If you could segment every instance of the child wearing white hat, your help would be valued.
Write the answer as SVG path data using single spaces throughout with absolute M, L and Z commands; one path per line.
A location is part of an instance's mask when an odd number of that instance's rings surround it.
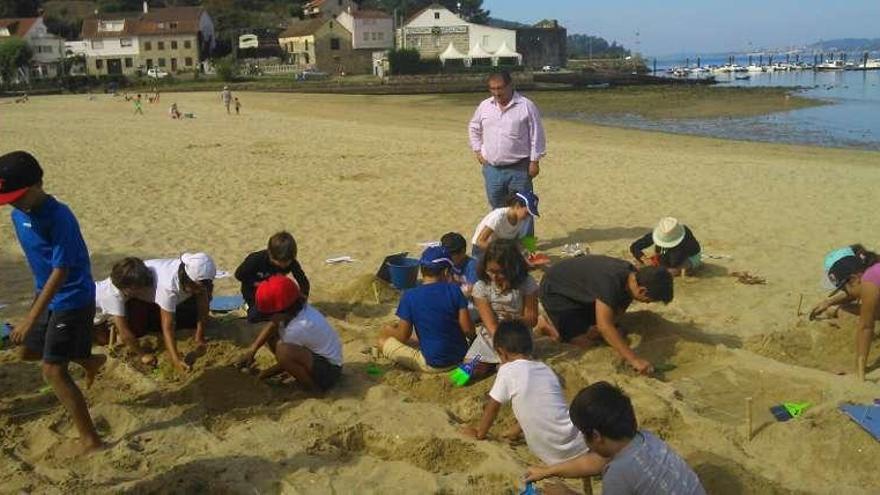
M 677 276 L 686 271 L 691 271 L 701 266 L 701 247 L 690 229 L 673 217 L 665 217 L 660 219 L 657 226 L 650 232 L 633 242 L 630 247 L 630 252 L 638 264 L 642 266 L 650 265 L 666 268 L 673 276 Z M 654 245 L 654 254 L 646 255 L 643 251 Z

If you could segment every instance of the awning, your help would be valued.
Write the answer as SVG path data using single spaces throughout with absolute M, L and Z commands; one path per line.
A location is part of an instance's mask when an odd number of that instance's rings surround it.
M 443 63 L 447 60 L 459 60 L 464 59 L 467 57 L 457 50 L 454 46 L 451 41 L 448 46 L 444 52 L 438 57 Z
M 518 53 L 511 49 L 505 41 L 504 41 L 499 49 L 492 55 L 494 59 L 503 58 L 515 58 L 521 63 L 522 59 L 522 55 Z

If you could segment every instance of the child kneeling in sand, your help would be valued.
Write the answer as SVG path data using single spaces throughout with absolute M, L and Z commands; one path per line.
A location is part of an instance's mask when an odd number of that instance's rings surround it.
M 567 478 L 584 478 L 597 475 L 595 454 L 607 460 L 602 480 L 602 495 L 706 495 L 698 477 L 682 458 L 663 441 L 645 430 L 639 430 L 631 402 L 621 389 L 603 381 L 595 383 L 581 390 L 572 402 L 569 411 L 571 421 L 583 435 L 590 452 L 565 462 L 545 467 L 529 467 L 526 481 L 536 481 L 555 476 Z
M 672 217 L 663 217 L 653 230 L 631 244 L 630 251 L 639 266 L 659 266 L 665 268 L 674 276 L 693 271 L 701 266 L 701 247 L 690 229 Z M 654 254 L 650 256 L 644 254 L 644 250 L 653 245 L 654 247 Z
M 238 366 L 250 366 L 256 353 L 263 344 L 274 353 L 277 361 L 276 365 L 260 373 L 260 378 L 267 378 L 282 372 L 287 372 L 308 391 L 322 393 L 332 388 L 340 380 L 343 364 L 342 347 L 338 335 L 319 311 L 307 303 L 301 295 L 295 280 L 282 275 L 274 275 L 258 285 L 255 296 L 256 305 L 260 312 L 270 316 L 271 320 L 264 328 L 246 352 L 239 360 Z
M 518 426 L 504 436 L 517 436 L 521 428 L 531 452 L 547 464 L 558 464 L 583 455 L 592 463 L 594 474 L 598 474 L 606 462 L 600 457 L 589 452 L 581 434 L 570 421 L 568 409 L 559 379 L 552 369 L 544 363 L 530 359 L 533 347 L 530 329 L 520 321 L 504 321 L 498 325 L 494 338 L 495 351 L 500 358 L 501 363 L 478 428 L 464 427 L 461 432 L 477 439 L 485 439 L 502 404 L 511 402 Z
M 421 285 L 403 292 L 397 311 L 398 321 L 397 325 L 387 327 L 381 332 L 378 344 L 382 355 L 400 365 L 412 370 L 433 373 L 446 371 L 460 364 L 467 350 L 466 335 L 473 335 L 474 329 L 468 310 L 468 303 L 459 286 L 448 281 L 448 273 L 453 265 L 448 250 L 440 246 L 426 248 L 420 259 Z M 418 348 L 409 345 L 414 330 L 418 338 Z
M 252 323 L 271 320 L 270 316 L 262 314 L 258 311 L 255 302 L 256 287 L 262 282 L 274 275 L 292 275 L 298 286 L 302 297 L 307 300 L 310 292 L 310 283 L 297 258 L 298 247 L 295 239 L 288 231 L 281 231 L 274 234 L 269 238 L 267 249 L 250 253 L 242 262 L 235 272 L 235 277 L 241 284 L 241 293 L 248 306 L 247 313 L 248 322 Z
M 538 197 L 531 191 L 510 193 L 506 201 L 506 207 L 498 208 L 486 215 L 479 223 L 472 239 L 472 256 L 479 260 L 490 242 L 495 239 L 520 239 L 526 236 L 533 217 L 538 217 Z
M 500 324 L 505 321 L 520 321 L 528 328 L 533 328 L 538 320 L 538 298 L 539 286 L 528 272 L 528 266 L 516 241 L 497 239 L 490 243 L 479 265 L 478 272 L 479 279 L 473 289 L 474 303 L 479 313 L 481 324 L 477 330 L 476 336 L 465 358 L 466 363 L 479 354 L 481 366 L 477 367 L 476 378 L 484 376 L 492 371 L 501 361 L 493 349 L 493 339 Z

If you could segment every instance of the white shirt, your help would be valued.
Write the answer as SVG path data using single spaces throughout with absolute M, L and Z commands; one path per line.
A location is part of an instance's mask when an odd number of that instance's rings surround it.
M 325 358 L 332 364 L 342 367 L 343 361 L 341 343 L 337 334 L 321 313 L 308 304 L 305 304 L 302 310 L 288 324 L 281 332 L 281 340 L 285 343 L 304 347 L 316 354 Z
M 547 465 L 557 464 L 586 453 L 588 449 L 582 436 L 570 420 L 568 407 L 558 378 L 551 368 L 541 362 L 521 359 L 501 364 L 489 395 L 492 399 L 502 404 L 512 401 L 513 412 L 523 431 L 527 443 L 531 451 Z
M 95 321 L 102 321 L 110 317 L 119 316 L 126 316 L 125 305 L 125 297 L 112 283 L 110 277 L 99 282 L 95 282 L 96 290 L 95 294 L 96 314 Z
M 494 232 L 487 240 L 491 241 L 495 239 L 516 239 L 522 236 L 523 226 L 529 222 L 519 221 L 515 224 L 511 225 L 507 218 L 508 207 L 502 207 L 494 210 L 485 216 L 481 221 L 477 227 L 471 242 L 476 245 L 483 230 L 486 226 Z
M 161 259 L 147 260 L 144 262 L 148 269 L 153 273 L 154 281 L 154 294 L 153 301 L 162 309 L 171 313 L 175 313 L 177 305 L 189 298 L 190 294 L 184 291 L 180 285 L 178 275 L 178 271 L 181 261 L 178 257 L 171 259 Z

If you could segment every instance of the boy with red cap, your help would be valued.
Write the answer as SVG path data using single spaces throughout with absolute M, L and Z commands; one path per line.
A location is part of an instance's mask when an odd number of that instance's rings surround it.
M 340 380 L 343 362 L 341 342 L 337 334 L 320 312 L 306 302 L 294 280 L 282 275 L 274 275 L 257 286 L 255 300 L 258 311 L 263 314 L 270 315 L 271 319 L 239 361 L 239 366 L 251 366 L 256 353 L 263 344 L 274 353 L 278 364 L 260 373 L 261 378 L 267 378 L 283 371 L 287 372 L 309 391 L 323 393 L 333 387 Z
M 107 357 L 91 354 L 92 322 L 95 312 L 95 289 L 92 277 L 88 250 L 75 217 L 69 208 L 44 192 L 42 185 L 43 171 L 36 159 L 26 151 L 16 151 L 0 156 L 0 205 L 10 204 L 14 207 L 11 217 L 16 234 L 35 278 L 35 298 L 26 317 L 15 326 L 10 336 L 13 343 L 23 345 L 21 358 L 28 361 L 42 360 L 42 373 L 59 400 L 71 416 L 80 436 L 80 452 L 85 453 L 101 448 L 102 442 L 96 431 L 83 395 L 69 374 L 68 364 L 72 361 L 85 368 L 87 388 L 91 384 Z

